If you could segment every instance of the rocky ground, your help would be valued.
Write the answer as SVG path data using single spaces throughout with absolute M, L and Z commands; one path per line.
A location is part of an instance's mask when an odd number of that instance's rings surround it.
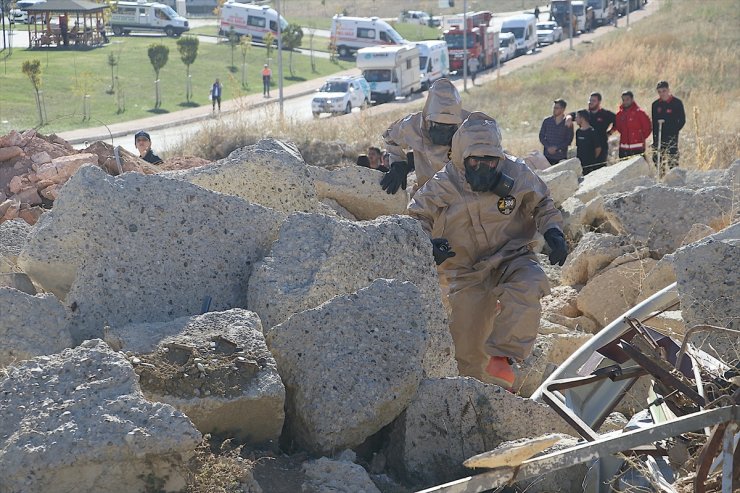
M 462 461 L 506 442 L 553 433 L 577 436 L 550 408 L 527 398 L 557 364 L 629 307 L 677 281 L 681 305 L 651 320 L 652 327 L 679 337 L 693 324 L 708 323 L 737 329 L 740 307 L 737 294 L 739 160 L 722 170 L 698 171 L 675 169 L 659 181 L 642 157 L 630 158 L 582 177 L 576 159 L 539 171 L 562 211 L 572 252 L 563 268 L 548 265 L 541 237 L 533 242 L 550 280 L 552 293 L 544 299 L 540 332 L 532 355 L 518 366 L 517 395 L 458 374 L 429 244 L 419 225 L 405 214 L 406 194 L 386 195 L 378 185 L 381 173 L 365 168 L 308 165 L 299 149 L 289 143 L 266 139 L 213 163 L 185 159 L 158 169 L 123 151 L 118 164 L 112 148 L 100 142 L 79 153 L 59 139 L 28 132 L 0 137 L 0 470 L 0 491 L 216 491 L 263 492 L 404 492 L 468 475 Z M 578 491 L 586 471 L 579 465 L 520 486 L 531 492 Z M 715 356 L 731 361 L 739 348 L 725 340 L 704 341 Z M 639 385 L 618 412 L 629 415 L 645 403 Z M 616 412 L 601 429 L 620 429 L 625 417 Z

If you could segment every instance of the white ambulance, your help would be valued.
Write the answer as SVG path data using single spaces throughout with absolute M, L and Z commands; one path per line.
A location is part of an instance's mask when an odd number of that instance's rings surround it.
M 133 31 L 137 32 L 148 31 L 161 31 L 170 37 L 178 36 L 189 30 L 189 23 L 187 19 L 181 16 L 170 7 L 164 4 L 139 1 L 120 1 L 112 4 L 114 8 L 110 20 L 111 29 L 116 36 L 127 35 Z
M 251 35 L 254 40 L 262 40 L 269 31 L 277 38 L 278 26 L 278 16 L 277 11 L 267 6 L 239 3 L 232 0 L 228 0 L 221 8 L 219 26 L 219 33 L 227 36 L 232 26 L 237 34 L 242 36 Z M 280 15 L 280 30 L 285 30 L 288 26 L 288 22 Z
M 377 103 L 393 101 L 399 96 L 405 97 L 421 89 L 421 75 L 419 65 L 419 49 L 413 44 L 399 46 L 381 46 L 358 49 L 357 54 L 357 66 L 362 72 L 364 77 L 370 85 L 372 99 Z
M 429 40 L 427 41 L 420 41 L 415 43 L 420 53 L 419 61 L 421 76 L 421 88 L 424 90 L 428 89 L 435 81 L 441 78 L 449 76 L 449 56 L 447 44 L 444 40 Z
M 355 17 L 347 17 L 337 13 L 332 19 L 330 39 L 330 49 L 335 49 L 341 58 L 348 57 L 362 48 L 383 45 L 404 45 L 409 43 L 386 22 L 376 17 L 367 18 Z

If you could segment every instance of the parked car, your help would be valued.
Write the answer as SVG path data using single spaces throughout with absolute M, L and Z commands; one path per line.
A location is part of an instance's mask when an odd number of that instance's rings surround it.
M 341 77 L 333 77 L 327 80 L 325 84 L 318 90 L 318 94 L 312 99 L 312 112 L 314 117 L 318 117 L 321 113 L 342 114 L 349 114 L 354 107 L 361 107 L 369 105 L 371 100 L 371 91 L 370 86 L 364 77 L 360 76 L 343 76 Z
M 561 41 L 563 37 L 563 32 L 561 27 L 554 21 L 543 22 L 537 23 L 537 36 L 539 45 L 556 43 Z
M 36 16 L 34 15 L 29 16 L 26 10 L 29 7 L 36 4 L 45 2 L 47 0 L 21 0 L 16 3 L 14 8 L 10 9 L 9 14 L 9 21 L 12 23 L 26 23 L 31 24 L 36 22 Z
M 430 16 L 426 12 L 422 11 L 408 10 L 410 11 L 403 11 L 399 16 L 399 22 L 404 23 L 418 24 L 426 26 L 430 25 Z
M 504 62 L 512 59 L 517 56 L 517 52 L 516 39 L 513 33 L 503 33 L 503 32 L 499 34 L 499 61 Z

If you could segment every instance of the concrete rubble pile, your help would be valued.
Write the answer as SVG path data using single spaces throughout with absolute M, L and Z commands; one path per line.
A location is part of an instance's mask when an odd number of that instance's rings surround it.
M 293 144 L 267 139 L 233 152 L 228 158 L 202 167 L 153 174 L 128 155 L 120 177 L 109 146 L 97 142 L 80 154 L 53 139 L 27 132 L 0 137 L 0 169 L 5 221 L 0 223 L 0 394 L 0 471 L 0 491 L 67 491 L 73 483 L 86 490 L 179 491 L 185 485 L 188 463 L 203 435 L 236 441 L 255 454 L 283 451 L 296 458 L 289 483 L 294 490 L 345 492 L 409 491 L 466 476 L 463 461 L 502 445 L 533 450 L 539 436 L 558 433 L 556 451 L 576 444 L 578 433 L 545 404 L 528 398 L 553 371 L 627 309 L 677 280 L 681 303 L 651 321 L 663 332 L 680 335 L 697 322 L 737 328 L 737 215 L 731 200 L 740 163 L 720 172 L 672 172 L 660 182 L 642 158 L 631 158 L 582 177 L 577 159 L 539 171 L 564 213 L 571 254 L 563 268 L 548 265 L 542 240 L 537 248 L 552 289 L 544 299 L 539 333 L 531 356 L 517 365 L 516 395 L 459 374 L 429 240 L 417 222 L 403 215 L 408 195 L 382 192 L 379 171 L 356 167 L 327 169 L 309 166 Z M 528 491 L 577 491 L 588 472 L 583 464 L 519 482 Z M 601 429 L 620 429 L 633 408 L 617 407 Z M 19 211 L 52 206 L 35 221 L 26 221 Z M 716 357 L 726 358 L 734 348 L 712 339 Z M 629 395 L 644 404 L 647 384 L 634 386 Z M 20 193 L 40 196 L 40 203 L 18 202 Z M 259 491 L 259 465 L 249 491 Z M 72 448 L 76 440 L 89 444 L 84 450 Z
M 87 164 L 94 164 L 114 176 L 123 172 L 134 171 L 142 173 L 155 173 L 156 168 L 123 149 L 119 149 L 117 162 L 112 145 L 97 142 L 84 150 L 77 151 L 65 141 L 53 135 L 47 137 L 36 133 L 34 129 L 20 133 L 12 131 L 8 134 L 0 137 L 0 223 L 16 218 L 20 218 L 32 225 L 36 223 L 41 215 L 50 208 L 59 195 L 60 188 L 79 168 Z

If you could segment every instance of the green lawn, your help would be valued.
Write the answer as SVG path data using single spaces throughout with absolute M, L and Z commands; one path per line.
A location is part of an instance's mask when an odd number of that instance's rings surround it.
M 418 41 L 439 39 L 441 32 L 438 28 L 433 28 L 416 24 L 400 23 L 390 23 L 398 33 L 406 39 L 410 41 Z
M 171 112 L 194 106 L 209 105 L 208 91 L 217 76 L 224 86 L 224 100 L 261 91 L 261 69 L 266 57 L 266 51 L 263 47 L 252 46 L 247 57 L 247 89 L 241 89 L 241 55 L 238 45 L 234 51 L 235 69 L 231 67 L 231 48 L 226 44 L 200 43 L 198 56 L 191 68 L 193 92 L 193 101 L 187 104 L 185 96 L 185 79 L 186 69 L 179 56 L 175 39 L 160 37 L 111 37 L 112 42 L 104 47 L 83 51 L 68 49 L 14 49 L 11 57 L 5 51 L 0 53 L 0 136 L 12 129 L 22 129 L 38 126 L 38 119 L 32 84 L 20 69 L 25 60 L 40 59 L 42 70 L 42 83 L 48 123 L 41 130 L 48 133 L 142 118 L 159 113 Z M 312 73 L 309 57 L 297 54 L 293 55 L 296 78 L 291 80 L 286 53 L 285 58 L 285 84 L 289 85 L 307 79 L 325 76 L 354 66 L 353 60 L 333 63 L 328 60 L 315 58 L 317 73 Z M 168 62 L 160 72 L 162 107 L 154 111 L 154 72 L 148 58 L 147 49 L 150 44 L 160 42 L 170 48 Z M 111 84 L 111 71 L 107 57 L 112 53 L 121 59 L 116 70 L 125 103 L 125 112 L 118 114 L 117 95 L 107 94 Z M 91 122 L 82 122 L 83 94 L 90 94 Z

